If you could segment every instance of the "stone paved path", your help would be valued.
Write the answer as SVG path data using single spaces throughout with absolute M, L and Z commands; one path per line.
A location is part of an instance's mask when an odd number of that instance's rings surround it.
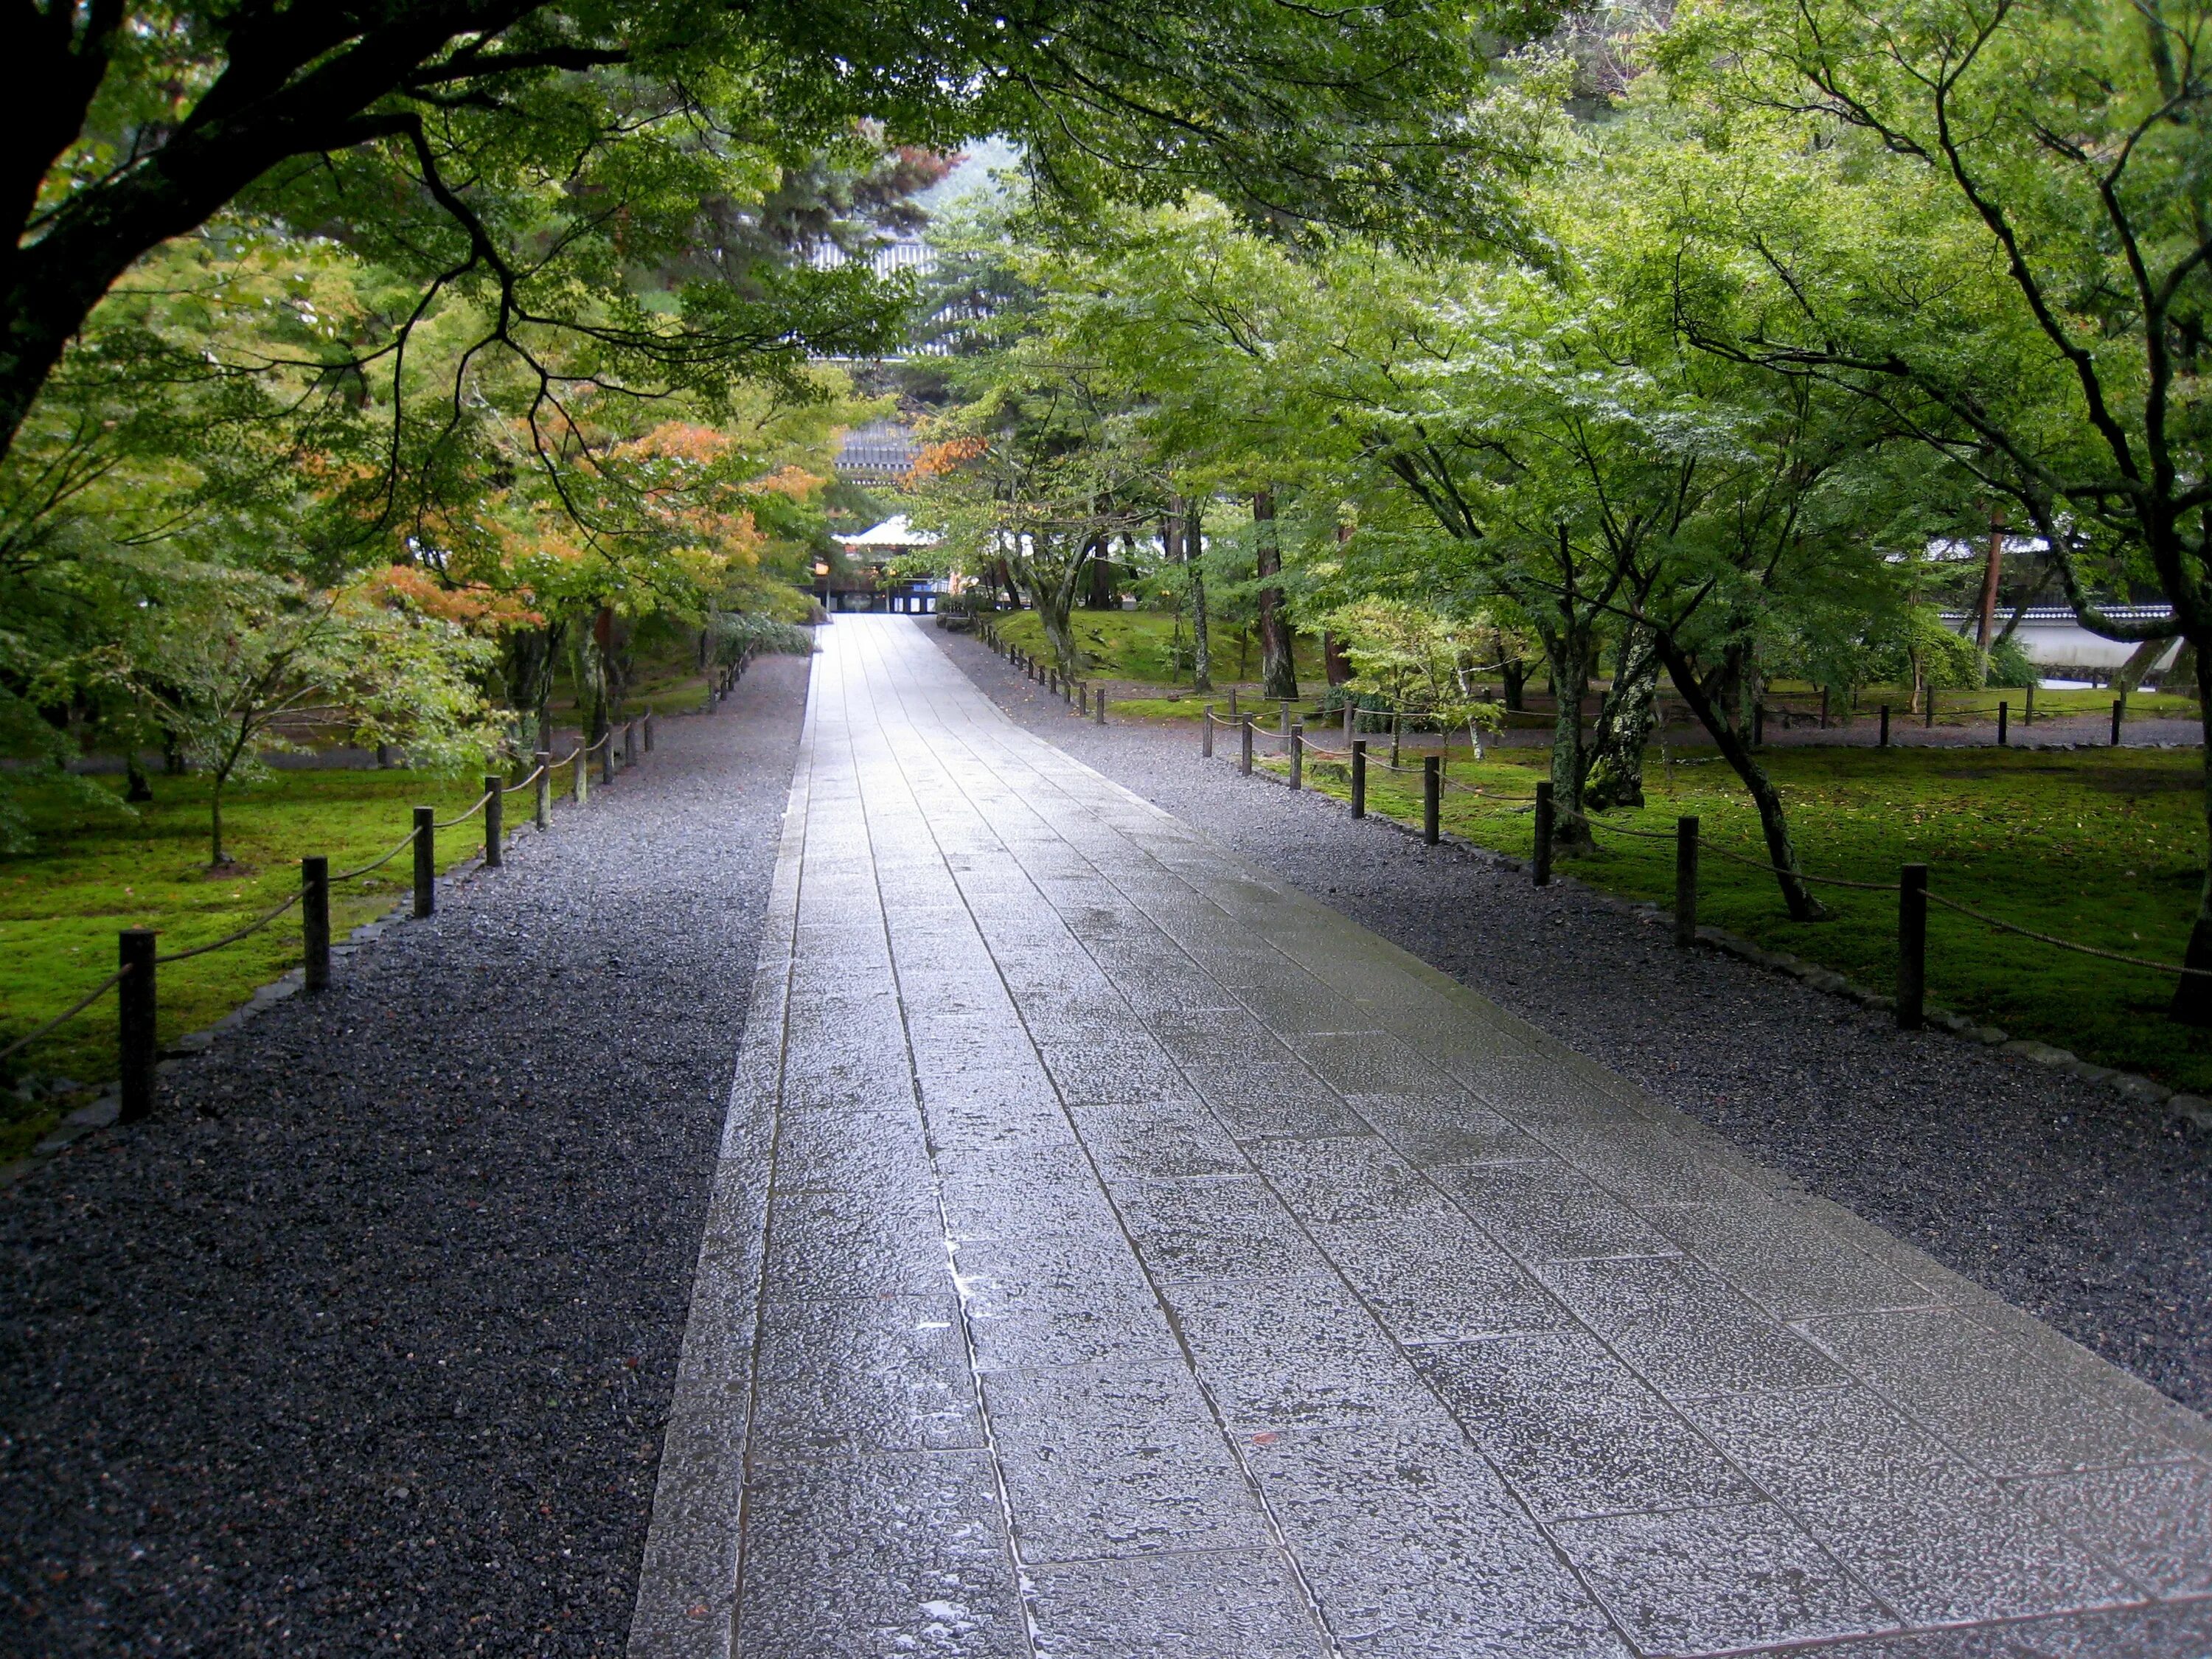
M 1613 1076 L 1013 726 L 906 619 L 845 617 L 826 630 L 695 1297 L 632 1639 L 633 1654 L 872 1659 L 910 1654 L 1098 1659 L 1713 1654 L 1825 1641 L 1853 1659 L 2212 1653 L 2212 1429 L 1837 1206 L 1812 1199 Z

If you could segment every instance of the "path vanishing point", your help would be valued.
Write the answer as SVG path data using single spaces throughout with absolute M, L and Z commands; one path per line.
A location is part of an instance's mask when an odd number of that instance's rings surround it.
M 2212 1428 L 1890 1236 L 1747 1160 L 1705 1129 L 1019 729 L 910 620 L 847 617 L 824 630 L 690 1316 L 630 1644 L 632 1655 L 776 1659 L 1230 1659 L 1698 1655 L 1817 1648 L 1855 1659 L 2212 1654 Z

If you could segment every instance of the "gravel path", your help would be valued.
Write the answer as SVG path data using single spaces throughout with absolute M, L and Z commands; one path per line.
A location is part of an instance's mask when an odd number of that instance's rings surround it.
M 957 663 L 1016 718 L 1088 763 L 1728 1136 L 1746 1152 L 1886 1228 L 2185 1404 L 2212 1412 L 2212 1140 L 2173 1130 L 2154 1107 L 1942 1033 L 1899 1033 L 1884 1017 L 1717 952 L 1676 953 L 1663 926 L 1571 883 L 1536 890 L 1527 877 L 1448 848 L 1431 849 L 1379 823 L 1354 823 L 1339 803 L 1236 774 L 1232 761 L 1200 762 L 1194 728 L 1083 722 L 970 637 L 930 630 Z
M 522 833 L 504 871 L 453 885 L 432 922 L 397 926 L 343 964 L 325 996 L 283 1002 L 172 1073 L 150 1124 L 90 1138 L 0 1199 L 7 1272 L 0 1352 L 0 1650 L 30 1654 L 618 1654 L 626 1633 L 704 1210 L 804 701 L 806 663 L 777 657 L 760 663 L 718 716 L 663 721 L 655 754 L 544 840 Z

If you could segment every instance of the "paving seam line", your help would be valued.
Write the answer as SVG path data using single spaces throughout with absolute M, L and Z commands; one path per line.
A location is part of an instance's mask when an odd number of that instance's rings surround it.
M 2212 1460 L 2212 1422 L 1998 1297 L 1985 1288 L 1945 1268 L 1931 1256 L 1840 1206 L 1833 1206 L 1844 1224 L 1830 1222 L 1837 1235 L 1912 1279 L 1942 1292 L 1948 1305 L 2069 1377 L 2075 1386 Z M 1441 994 L 1480 1015 L 1486 1009 L 1524 1046 L 1571 1070 L 1634 1109 L 1694 1151 L 1722 1163 L 1769 1193 L 1802 1194 L 1798 1183 L 1747 1155 L 1695 1119 L 1651 1096 L 1633 1083 L 1389 940 L 1380 939 L 1389 957 Z M 979 684 L 982 702 L 1024 738 L 1060 760 L 1101 777 L 1115 792 L 1147 813 L 1200 839 L 1220 860 L 1250 880 L 1294 903 L 1337 917 L 1340 913 L 1214 841 L 1207 833 L 1078 759 L 1018 720 Z M 1461 842 L 1462 850 L 1512 869 L 1526 867 L 1520 860 Z M 1593 892 L 1589 895 L 1611 907 L 1634 913 L 1625 902 Z M 1417 840 L 1419 829 L 1372 818 Z M 1782 971 L 1765 951 L 1747 960 Z M 1901 1256 L 1913 1263 L 1910 1271 L 1898 1265 Z

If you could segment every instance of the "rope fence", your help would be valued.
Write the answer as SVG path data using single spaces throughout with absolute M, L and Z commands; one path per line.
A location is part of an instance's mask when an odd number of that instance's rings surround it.
M 1905 864 L 1897 882 L 1866 881 L 1813 872 L 1722 847 L 1705 837 L 1697 817 L 1680 817 L 1673 832 L 1640 829 L 1583 816 L 1583 824 L 1612 836 L 1674 843 L 1676 850 L 1675 943 L 1685 949 L 1697 943 L 1700 860 L 1707 853 L 1735 864 L 1810 885 L 1899 896 L 1896 1018 L 1904 1029 L 1920 1029 L 1926 1018 L 1927 907 L 1932 903 L 2013 935 L 2087 956 L 2177 976 L 2212 977 L 2212 971 L 2112 951 L 2016 925 L 1929 889 L 1927 865 Z M 1441 840 L 1441 800 L 1447 789 L 1498 803 L 1525 803 L 1534 816 L 1531 867 L 1535 884 L 1548 885 L 1558 826 L 1551 781 L 1538 781 L 1534 797 L 1507 795 L 1445 778 L 1443 750 L 1421 754 L 1418 766 L 1405 766 L 1368 754 L 1369 738 L 1352 737 L 1345 749 L 1331 748 L 1304 738 L 1303 724 L 1293 723 L 1287 732 L 1265 732 L 1274 753 L 1288 757 L 1287 783 L 1293 791 L 1304 788 L 1304 764 L 1307 755 L 1345 763 L 1349 776 L 1351 811 L 1355 819 L 1368 817 L 1368 775 L 1370 769 L 1422 778 L 1422 840 L 1433 846 Z M 1249 776 L 1255 769 L 1255 720 L 1247 711 L 1224 720 L 1208 704 L 1201 714 L 1201 757 L 1213 757 L 1218 727 L 1231 725 L 1238 735 L 1238 771 Z M 1401 750 L 1401 732 L 1391 738 L 1393 751 Z
M 303 981 L 310 993 L 327 988 L 331 962 L 330 889 L 371 875 L 412 849 L 412 914 L 421 919 L 434 913 L 436 885 L 435 836 L 483 815 L 484 867 L 502 867 L 506 838 L 504 798 L 522 790 L 535 790 L 537 829 L 550 830 L 552 787 L 556 772 L 574 763 L 573 800 L 580 805 L 588 799 L 588 758 L 599 754 L 602 784 L 614 780 L 618 735 L 623 767 L 631 767 L 654 747 L 654 714 L 611 726 L 595 742 L 578 744 L 557 761 L 545 750 L 534 754 L 531 769 L 517 782 L 487 774 L 476 801 L 452 817 L 439 820 L 431 806 L 416 806 L 410 830 L 388 850 L 368 863 L 334 876 L 325 856 L 302 856 L 301 890 L 220 939 L 169 952 L 156 953 L 157 932 L 137 927 L 118 933 L 119 968 L 53 1018 L 0 1048 L 0 1061 L 7 1060 L 79 1018 L 112 991 L 118 991 L 119 1121 L 138 1121 L 152 1110 L 156 1061 L 157 969 L 225 950 L 266 929 L 295 908 L 301 911 Z M 710 685 L 708 713 L 732 689 L 744 665 L 742 661 Z
M 195 946 L 157 956 L 154 959 L 156 964 L 163 965 L 187 960 L 225 948 L 258 933 L 302 902 L 303 894 L 295 893 L 259 917 L 222 938 Z
M 1441 799 L 1447 792 L 1473 796 L 1534 815 L 1532 870 L 1536 884 L 1548 884 L 1557 822 L 1550 782 L 1539 782 L 1534 796 L 1510 795 L 1450 780 L 1443 772 L 1444 749 L 1431 750 L 1413 767 L 1371 756 L 1358 730 L 1371 720 L 1389 720 L 1392 753 L 1403 754 L 1404 711 L 1368 708 L 1346 701 L 1336 707 L 1345 726 L 1345 749 L 1330 748 L 1305 738 L 1304 724 L 1289 719 L 1290 702 L 1274 700 L 1286 729 L 1261 729 L 1255 712 L 1237 708 L 1233 689 L 1226 718 L 1208 703 L 1201 711 L 1201 756 L 1213 757 L 1218 728 L 1228 725 L 1237 732 L 1239 772 L 1250 776 L 1262 744 L 1268 757 L 1286 758 L 1288 787 L 1302 790 L 1308 755 L 1346 766 L 1353 817 L 1366 817 L 1369 769 L 1422 779 L 1424 842 L 1439 842 Z M 1704 837 L 1696 817 L 1684 817 L 1671 835 L 1583 818 L 1584 823 L 1609 834 L 1676 843 L 1675 943 L 1686 948 L 1696 942 L 1699 860 L 1705 852 L 1737 865 L 1812 885 L 1899 896 L 1897 1023 L 1917 1030 L 1925 1020 L 1926 908 L 1931 902 L 2004 932 L 2081 954 L 2171 975 L 2212 977 L 2212 971 L 2112 951 L 2014 925 L 1928 890 L 1926 866 L 1905 865 L 1897 883 L 1868 882 L 1786 867 L 1715 844 Z M 1089 687 L 1004 639 L 994 623 L 984 621 L 978 631 L 990 648 L 1038 684 L 1061 694 L 1073 705 L 1091 698 Z M 1753 703 L 1752 741 L 1760 744 L 1770 709 L 1785 721 L 1816 720 L 1825 730 L 1837 719 L 1827 691 L 1814 694 L 1768 694 Z M 1939 718 L 1995 716 L 1998 744 L 2008 743 L 2013 700 L 1945 707 L 1932 689 L 1919 699 L 1918 714 L 1931 727 Z M 2128 711 L 2125 693 L 2110 704 L 2110 742 L 2118 747 Z M 1889 745 L 1894 705 L 1876 705 L 1880 745 Z M 1555 716 L 1525 708 L 1503 710 L 1504 718 L 1540 721 Z M 2037 720 L 2033 688 L 2023 688 L 2022 711 L 2026 725 Z M 1656 700 L 1662 726 L 1671 713 L 1688 715 L 1687 704 L 1670 712 L 1663 697 Z M 2045 711 L 2045 718 L 2081 718 L 2092 711 Z M 1098 720 L 1104 723 L 1105 693 L 1095 694 Z M 1842 714 L 1844 721 L 1866 715 L 1852 708 Z M 1793 696 L 1810 706 L 1791 707 Z

